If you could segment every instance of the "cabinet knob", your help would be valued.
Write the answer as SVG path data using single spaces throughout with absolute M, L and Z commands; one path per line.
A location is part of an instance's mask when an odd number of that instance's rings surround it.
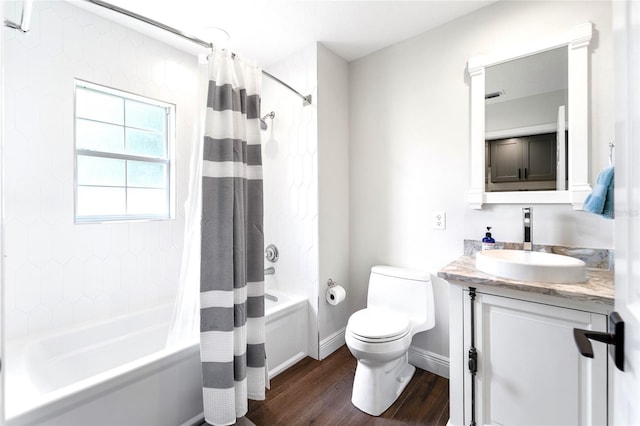
M 609 350 L 610 354 L 613 358 L 616 366 L 619 370 L 624 371 L 624 322 L 618 312 L 613 312 L 609 318 L 609 332 L 600 332 L 589 330 L 574 328 L 573 332 L 575 342 L 581 355 L 590 358 L 594 358 L 593 348 L 590 340 L 595 340 L 610 345 Z

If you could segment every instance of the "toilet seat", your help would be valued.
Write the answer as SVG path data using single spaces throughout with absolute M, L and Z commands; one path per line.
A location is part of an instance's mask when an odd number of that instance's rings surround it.
M 361 341 L 371 343 L 383 343 L 401 339 L 410 333 L 410 321 L 406 315 L 386 309 L 376 308 L 365 308 L 355 313 L 350 317 L 347 328 L 354 338 Z

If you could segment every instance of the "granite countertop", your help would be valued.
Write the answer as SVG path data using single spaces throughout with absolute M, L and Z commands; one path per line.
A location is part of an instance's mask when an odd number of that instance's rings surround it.
M 476 269 L 475 264 L 475 256 L 465 255 L 442 268 L 437 275 L 445 280 L 458 282 L 470 285 L 486 285 L 564 298 L 577 301 L 599 303 L 613 306 L 614 300 L 614 272 L 605 269 L 587 268 L 587 282 L 578 284 L 557 284 L 541 282 L 532 282 L 507 279 L 487 274 Z

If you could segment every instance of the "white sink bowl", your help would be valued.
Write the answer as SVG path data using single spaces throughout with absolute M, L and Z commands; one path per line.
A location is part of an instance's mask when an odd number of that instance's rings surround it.
M 572 257 L 548 253 L 513 250 L 487 250 L 476 253 L 476 268 L 485 273 L 505 278 L 524 281 L 532 281 L 552 283 L 581 283 L 586 281 L 586 266 L 584 262 Z

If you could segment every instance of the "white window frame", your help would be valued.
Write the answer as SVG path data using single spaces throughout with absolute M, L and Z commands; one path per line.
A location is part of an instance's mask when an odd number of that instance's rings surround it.
M 74 220 L 76 224 L 127 221 L 170 220 L 175 219 L 175 134 L 176 108 L 174 104 L 146 97 L 101 85 L 77 79 L 74 79 Z M 76 106 L 76 97 L 78 88 L 90 90 L 124 99 L 156 106 L 165 109 L 165 127 L 166 157 L 150 157 L 112 152 L 107 152 L 78 148 L 76 125 L 78 118 Z M 149 163 L 158 163 L 165 164 L 167 168 L 167 204 L 166 214 L 161 215 L 147 214 L 103 215 L 78 216 L 78 155 L 125 160 Z M 126 123 L 121 126 L 123 131 L 127 128 Z M 130 188 L 125 181 L 125 190 Z

